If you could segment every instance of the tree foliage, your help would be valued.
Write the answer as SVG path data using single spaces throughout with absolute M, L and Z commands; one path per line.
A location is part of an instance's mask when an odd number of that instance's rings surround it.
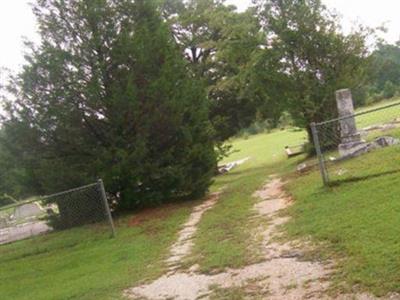
M 250 125 L 254 120 L 261 102 L 248 91 L 245 74 L 253 51 L 255 51 L 262 40 L 262 35 L 259 24 L 253 9 L 240 13 L 236 11 L 234 6 L 226 6 L 222 0 L 205 0 L 173 1 L 169 0 L 167 7 L 175 7 L 175 10 L 169 9 L 173 16 L 168 19 L 177 40 L 189 63 L 190 69 L 194 76 L 204 82 L 210 102 L 210 119 L 216 131 L 215 140 L 223 141 L 233 136 L 241 129 Z
M 399 89 L 400 83 L 400 42 L 394 45 L 383 43 L 379 43 L 376 50 L 372 53 L 371 57 L 372 61 L 371 68 L 371 75 L 370 92 L 372 97 L 382 94 L 380 95 L 384 98 L 390 98 L 394 96 Z
M 336 16 L 330 13 L 320 0 L 269 0 L 260 2 L 260 21 L 264 26 L 267 36 L 265 51 L 266 57 L 260 56 L 263 69 L 270 74 L 274 69 L 276 73 L 271 75 L 265 86 L 267 90 L 272 87 L 272 99 L 283 101 L 286 109 L 290 112 L 296 125 L 303 128 L 309 128 L 309 123 L 326 120 L 337 116 L 337 110 L 334 95 L 336 90 L 343 88 L 350 88 L 354 89 L 362 85 L 366 75 L 368 51 L 365 43 L 365 39 L 369 32 L 361 29 L 348 35 L 341 34 Z
M 102 177 L 109 191 L 119 198 L 120 207 L 134 207 L 158 203 L 166 199 L 203 194 L 208 187 L 216 164 L 212 128 L 208 119 L 208 104 L 202 84 L 189 76 L 179 49 L 168 27 L 151 1 L 140 0 L 130 1 L 116 1 L 107 0 L 83 1 L 39 0 L 33 8 L 39 23 L 42 44 L 28 58 L 28 63 L 9 89 L 15 96 L 16 100 L 8 106 L 9 118 L 4 125 L 10 133 L 8 143 L 15 154 L 22 154 L 21 163 L 32 175 L 36 184 L 32 187 L 36 192 L 47 193 L 77 186 Z
M 7 91 L 16 99 L 6 104 L 7 117 L 2 124 L 0 152 L 0 170 L 11 170 L 0 178 L 0 189 L 23 196 L 29 191 L 42 194 L 77 186 L 102 177 L 107 187 L 119 200 L 120 208 L 149 205 L 173 198 L 203 194 L 208 187 L 225 141 L 253 123 L 276 126 L 282 116 L 310 133 L 308 124 L 336 117 L 335 90 L 351 87 L 359 104 L 366 91 L 364 81 L 368 76 L 370 56 L 365 43 L 370 31 L 361 28 L 347 35 L 342 33 L 337 18 L 318 0 L 255 0 L 255 5 L 244 12 L 239 12 L 223 0 L 131 0 L 127 1 L 109 0 L 38 0 L 33 7 L 38 20 L 42 43 L 27 56 L 27 63 L 22 73 L 14 77 Z M 395 93 L 400 80 L 398 72 L 398 47 L 380 45 L 371 58 L 376 69 L 374 89 L 383 89 L 386 95 Z

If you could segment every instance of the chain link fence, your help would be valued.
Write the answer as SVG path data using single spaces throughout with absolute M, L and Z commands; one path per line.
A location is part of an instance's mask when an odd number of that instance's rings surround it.
M 337 184 L 344 181 L 351 181 L 364 179 L 373 176 L 377 176 L 400 171 L 400 164 L 395 158 L 400 151 L 400 146 L 395 147 L 400 143 L 400 102 L 391 102 L 393 103 L 377 105 L 371 108 L 360 110 L 357 113 L 334 119 L 318 123 L 312 123 L 311 128 L 313 135 L 314 144 L 319 164 L 322 180 L 325 185 L 330 185 Z
M 91 226 L 101 225 L 97 227 L 110 231 L 112 236 L 116 236 L 113 221 L 102 179 L 98 182 L 77 188 L 47 196 L 33 198 L 29 200 L 6 206 L 0 208 L 0 244 L 10 243 L 19 240 L 54 231 L 63 230 L 92 224 Z

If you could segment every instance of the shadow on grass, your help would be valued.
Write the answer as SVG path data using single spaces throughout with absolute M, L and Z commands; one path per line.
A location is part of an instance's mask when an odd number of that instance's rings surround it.
M 371 174 L 366 175 L 362 176 L 356 176 L 348 178 L 334 180 L 330 181 L 329 186 L 330 187 L 336 187 L 340 185 L 348 183 L 352 183 L 369 180 L 370 179 L 391 175 L 398 173 L 400 173 L 400 168 L 398 169 L 388 171 Z

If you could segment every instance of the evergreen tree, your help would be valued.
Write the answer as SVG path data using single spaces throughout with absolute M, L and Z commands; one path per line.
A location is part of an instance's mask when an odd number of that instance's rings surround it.
M 169 199 L 203 194 L 208 187 L 215 168 L 216 160 L 212 139 L 213 131 L 208 119 L 208 106 L 203 87 L 199 82 L 187 76 L 187 71 L 176 42 L 152 1 L 141 0 L 129 1 L 107 0 L 83 1 L 39 0 L 33 8 L 39 23 L 42 42 L 39 48 L 33 50 L 22 73 L 16 77 L 9 89 L 17 99 L 8 107 L 9 118 L 4 124 L 12 134 L 13 150 L 21 155 L 21 164 L 32 173 L 36 183 L 34 192 L 49 193 L 90 182 L 101 176 L 104 180 L 108 191 L 118 197 L 120 209 L 154 204 Z

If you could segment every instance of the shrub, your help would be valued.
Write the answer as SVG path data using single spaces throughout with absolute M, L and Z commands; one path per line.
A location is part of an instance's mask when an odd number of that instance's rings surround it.
M 397 89 L 397 88 L 391 81 L 386 81 L 384 87 L 383 92 L 383 96 L 386 100 L 387 99 L 394 97 L 396 93 Z

